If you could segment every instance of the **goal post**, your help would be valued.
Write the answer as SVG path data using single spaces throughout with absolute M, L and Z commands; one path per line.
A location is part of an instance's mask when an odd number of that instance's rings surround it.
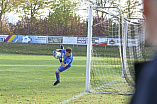
M 123 22 L 122 24 L 123 19 L 122 18 L 120 9 L 116 7 L 102 7 L 100 6 L 96 7 L 91 5 L 89 6 L 88 25 L 88 36 L 87 51 L 86 72 L 86 82 L 85 91 L 88 92 L 98 93 L 113 94 L 132 94 L 132 90 L 128 90 L 129 88 L 124 78 L 123 71 L 124 66 L 123 63 L 123 53 L 121 53 L 123 49 L 122 46 Z M 98 43 L 95 46 L 94 43 Z
M 88 37 L 87 50 L 87 54 L 86 69 L 86 83 L 85 92 L 89 92 L 90 90 L 90 76 L 91 66 L 91 62 L 92 48 L 92 24 L 93 26 L 92 18 L 93 20 L 92 13 L 92 5 L 89 5 L 89 9 L 88 22 Z

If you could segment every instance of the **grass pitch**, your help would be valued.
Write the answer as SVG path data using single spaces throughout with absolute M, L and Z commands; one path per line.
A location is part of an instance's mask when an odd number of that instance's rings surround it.
M 85 92 L 85 83 L 86 61 L 86 57 L 74 57 L 74 59 L 72 67 L 64 72 L 61 73 L 61 83 L 56 86 L 52 86 L 52 83 L 56 80 L 55 76 L 55 72 L 56 70 L 60 65 L 59 61 L 57 60 L 52 56 L 36 55 L 30 55 L 8 54 L 0 54 L 0 104 L 8 103 L 9 104 L 35 104 L 33 103 L 42 104 L 57 104 L 71 98 L 84 92 Z M 67 103 L 71 104 L 75 103 L 80 104 L 91 104 L 91 103 L 95 104 L 99 103 L 106 104 L 120 103 L 119 104 L 128 102 L 130 98 L 130 96 L 115 95 L 97 94 L 88 93 L 76 99 L 71 100 Z

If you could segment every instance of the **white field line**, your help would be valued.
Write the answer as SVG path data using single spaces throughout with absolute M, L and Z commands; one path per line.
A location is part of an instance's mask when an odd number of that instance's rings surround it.
M 58 104 L 66 103 L 74 99 L 76 99 L 84 95 L 85 94 L 89 93 L 88 92 L 84 92 L 71 98 L 63 101 Z
M 66 103 L 70 101 L 78 98 L 88 93 L 89 92 L 84 92 L 71 98 L 63 101 L 58 104 Z M 93 91 L 101 88 L 113 83 L 121 79 L 120 77 L 119 79 L 117 79 L 113 81 L 103 85 L 92 90 L 90 91 Z

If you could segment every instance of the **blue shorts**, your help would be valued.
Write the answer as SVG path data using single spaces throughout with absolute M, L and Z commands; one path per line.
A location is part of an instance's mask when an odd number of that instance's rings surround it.
M 62 72 L 69 68 L 71 67 L 67 67 L 63 68 L 62 65 L 57 69 L 61 72 Z

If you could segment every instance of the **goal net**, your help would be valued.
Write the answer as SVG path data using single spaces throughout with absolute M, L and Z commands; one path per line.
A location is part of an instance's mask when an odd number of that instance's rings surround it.
M 125 94 L 129 95 L 132 94 L 132 91 L 128 85 L 124 77 L 122 61 L 123 61 L 122 54 L 122 41 L 123 27 L 121 13 L 120 9 L 119 9 L 115 7 L 95 7 L 89 6 L 89 10 L 88 29 L 88 37 L 87 54 L 87 58 L 86 79 L 86 91 L 89 92 L 95 93 L 114 94 Z
M 155 50 L 151 44 L 146 43 L 145 38 L 145 30 L 144 19 L 136 18 L 129 18 L 124 20 L 124 37 L 123 36 L 124 40 L 124 45 L 122 53 L 123 53 L 124 67 L 124 75 L 127 82 L 130 88 L 134 91 L 135 81 L 134 83 L 135 77 L 135 72 L 134 67 L 135 63 L 138 63 L 147 61 L 151 60 L 153 55 L 155 51 Z M 130 44 L 131 42 L 132 44 L 132 45 Z

